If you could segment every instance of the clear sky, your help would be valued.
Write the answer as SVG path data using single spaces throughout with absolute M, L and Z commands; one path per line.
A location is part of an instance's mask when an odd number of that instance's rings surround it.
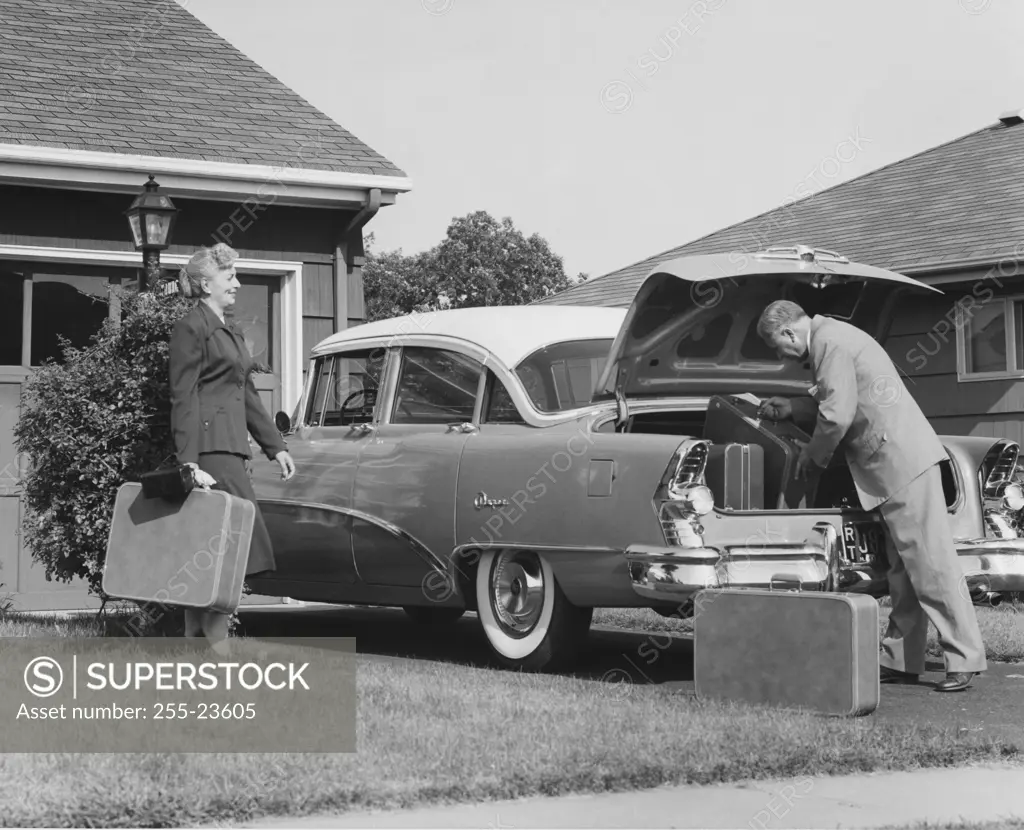
M 564 259 L 567 273 L 597 276 L 991 124 L 1006 110 L 1024 108 L 1024 3 L 1017 0 L 617 0 L 188 0 L 187 9 L 332 118 L 405 170 L 415 187 L 369 223 L 380 248 L 417 252 L 440 242 L 452 217 L 481 209 L 512 220 L 526 233 L 539 232 Z

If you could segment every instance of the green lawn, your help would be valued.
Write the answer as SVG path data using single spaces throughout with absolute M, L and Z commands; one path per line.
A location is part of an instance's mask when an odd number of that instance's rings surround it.
M 243 821 L 266 815 L 298 815 L 316 812 L 643 788 L 670 783 L 703 783 L 757 778 L 947 765 L 1017 758 L 1019 748 L 959 730 L 955 721 L 933 726 L 898 726 L 733 705 L 700 703 L 692 697 L 651 686 L 635 686 L 626 702 L 609 690 L 612 684 L 563 676 L 521 674 L 452 664 L 360 660 L 358 754 L 345 755 L 0 755 L 0 811 L 5 823 L 17 826 L 170 826 Z
M 874 724 L 871 719 L 830 719 L 802 713 L 696 701 L 691 695 L 656 686 L 635 685 L 624 700 L 614 684 L 565 676 L 524 674 L 441 663 L 361 659 L 359 665 L 358 753 L 330 755 L 0 755 L 0 813 L 6 826 L 171 826 L 242 822 L 264 816 L 296 816 L 310 813 L 647 788 L 663 784 L 698 783 L 937 766 L 1022 758 L 1024 748 L 959 729 L 955 720 L 933 725 Z M 0 620 L 2 636 L 95 635 L 119 629 L 116 619 L 9 617 Z M 684 623 L 633 611 L 601 611 L 598 622 L 651 630 L 682 629 Z M 1011 611 L 979 609 L 986 632 L 1005 632 L 997 647 L 1007 654 L 1019 647 Z
M 1016 603 L 1005 603 L 996 608 L 976 607 L 977 616 L 985 644 L 988 660 L 998 662 L 1024 662 L 1024 605 Z M 664 617 L 649 609 L 597 609 L 594 614 L 593 624 L 609 627 L 652 632 L 668 632 L 687 633 L 692 632 L 692 620 L 683 620 Z M 941 651 L 932 628 L 929 638 L 929 654 L 941 658 Z M 880 608 L 880 633 L 885 631 L 888 620 L 889 609 L 886 602 Z
M 13 637 L 17 636 L 30 637 L 80 637 L 125 636 L 122 626 L 121 618 L 111 615 L 98 618 L 95 613 L 69 615 L 55 614 L 0 614 L 0 637 Z

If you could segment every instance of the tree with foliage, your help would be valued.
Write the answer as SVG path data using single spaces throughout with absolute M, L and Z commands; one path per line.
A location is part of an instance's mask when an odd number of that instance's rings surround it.
M 431 251 L 409 256 L 402 254 L 401 249 L 379 253 L 373 250 L 374 236 L 371 232 L 366 238 L 366 261 L 363 271 L 364 302 L 368 321 L 390 318 L 416 312 L 432 310 L 437 307 L 436 288 L 433 284 L 433 273 L 430 267 Z
M 450 299 L 452 307 L 469 307 L 491 305 L 516 305 L 527 304 L 570 287 L 574 283 L 566 278 L 562 258 L 552 252 L 546 240 L 536 234 L 526 238 L 507 216 L 499 222 L 484 211 L 479 211 L 451 221 L 446 236 L 436 248 L 434 266 L 440 292 Z
M 378 254 L 372 250 L 372 234 L 364 271 L 364 288 L 368 321 L 426 310 L 493 305 L 516 305 L 527 304 L 559 292 L 585 279 L 583 273 L 572 279 L 565 274 L 562 258 L 554 254 L 546 240 L 537 234 L 526 237 L 508 217 L 498 221 L 484 210 L 452 219 L 443 241 L 428 251 L 407 257 L 400 250 Z
M 115 497 L 120 485 L 156 468 L 174 452 L 169 416 L 168 345 L 174 322 L 192 307 L 192 302 L 176 296 L 166 297 L 117 288 L 110 289 L 121 305 L 120 320 L 107 319 L 89 347 L 75 348 L 64 342 L 63 363 L 46 363 L 26 380 L 22 396 L 22 413 L 15 429 L 16 449 L 31 460 L 21 477 L 26 508 L 21 530 L 35 560 L 44 566 L 47 578 L 67 582 L 78 576 L 86 580 L 92 593 L 101 594 L 100 581 Z

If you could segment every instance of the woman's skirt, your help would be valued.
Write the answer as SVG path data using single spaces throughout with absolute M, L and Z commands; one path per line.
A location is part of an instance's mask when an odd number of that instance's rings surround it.
M 275 570 L 275 563 L 271 540 L 263 519 L 250 478 L 245 466 L 246 458 L 238 454 L 222 452 L 200 453 L 198 460 L 199 467 L 214 478 L 216 482 L 212 489 L 220 490 L 253 502 L 256 508 L 246 576 L 252 576 L 261 572 Z

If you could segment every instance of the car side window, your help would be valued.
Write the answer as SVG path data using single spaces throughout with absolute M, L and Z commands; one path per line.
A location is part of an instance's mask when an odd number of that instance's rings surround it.
M 469 422 L 473 420 L 480 377 L 483 367 L 478 361 L 455 352 L 425 347 L 404 347 L 391 421 L 395 424 L 435 424 L 457 422 Z
M 488 423 L 515 424 L 526 424 L 503 382 L 492 372 L 489 372 L 489 392 L 484 421 Z
M 343 426 L 371 422 L 373 418 L 386 355 L 385 348 L 327 355 L 317 361 L 307 423 L 316 426 Z

